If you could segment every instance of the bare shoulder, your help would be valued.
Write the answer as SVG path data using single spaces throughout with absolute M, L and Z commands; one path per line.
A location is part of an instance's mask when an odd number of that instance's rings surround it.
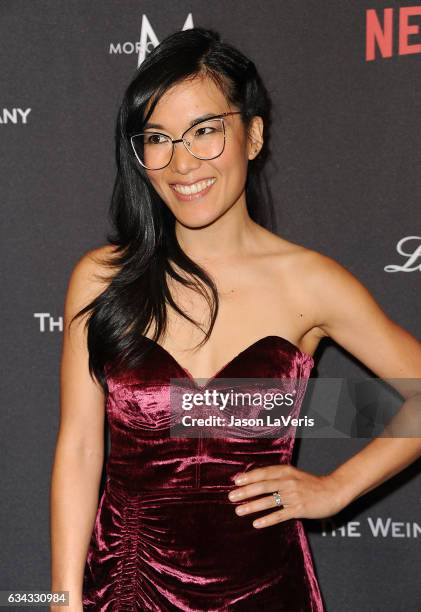
M 75 269 L 77 268 L 92 278 L 92 280 L 100 283 L 105 282 L 109 282 L 116 271 L 115 267 L 118 259 L 116 247 L 107 244 L 89 251 L 80 258 L 76 265 Z
M 285 238 L 256 223 L 254 225 L 255 231 L 253 240 L 253 244 L 257 244 L 261 253 L 275 255 L 278 260 L 285 258 L 298 258 L 306 254 L 317 253 L 301 245 Z
M 421 342 L 407 330 L 391 318 L 365 284 L 343 265 L 334 259 L 314 251 L 301 254 L 301 267 L 304 271 L 305 287 L 314 308 L 319 333 L 328 336 L 378 376 L 385 379 L 401 378 L 419 378 L 421 371 Z
M 335 280 L 345 282 L 349 281 L 352 275 L 348 269 L 333 258 L 316 250 L 292 243 L 291 252 L 291 259 L 292 263 L 299 267 L 300 272 L 305 275 L 305 280 L 309 285 L 310 289 L 313 284 L 315 288 L 320 286 L 319 283 L 323 281 Z
M 308 304 L 312 304 L 314 314 L 318 321 L 318 325 L 323 330 L 323 325 L 327 309 L 337 310 L 340 305 L 352 299 L 370 299 L 370 292 L 352 272 L 332 257 L 310 248 L 291 242 L 284 246 L 286 256 L 279 258 L 287 272 L 287 275 L 295 286 L 297 294 L 302 294 Z M 326 330 L 322 334 L 327 335 Z
M 60 403 L 60 439 L 66 448 L 76 448 L 79 453 L 85 453 L 100 474 L 104 453 L 104 422 L 105 414 L 104 389 L 90 371 L 86 318 L 90 311 L 89 304 L 105 290 L 112 270 L 107 266 L 107 262 L 114 257 L 114 250 L 108 246 L 87 251 L 76 263 L 71 273 L 65 298 L 64 311 L 64 323 L 60 379 L 61 396 Z
M 272 255 L 271 260 L 274 266 L 275 277 L 279 279 L 293 309 L 306 314 L 305 318 L 308 328 L 306 332 L 308 346 L 316 346 L 321 338 L 331 335 L 331 330 L 327 324 L 331 319 L 332 311 L 337 312 L 347 300 L 363 293 L 368 294 L 368 292 L 353 274 L 344 266 L 334 259 L 318 251 L 270 233 L 266 236 Z
M 297 251 L 297 260 L 305 277 L 306 284 L 315 299 L 319 296 L 326 300 L 327 296 L 331 297 L 335 296 L 336 302 L 343 298 L 348 299 L 351 295 L 355 295 L 362 292 L 368 294 L 368 290 L 362 283 L 349 269 L 334 258 L 314 250 L 306 249 Z
M 329 268 L 334 268 L 336 263 L 333 259 L 315 250 L 286 239 L 267 230 L 264 230 L 263 238 L 264 237 L 267 250 L 274 255 L 274 260 L 279 268 L 291 276 L 292 279 L 297 279 L 297 273 L 300 273 L 300 280 L 308 280 L 307 275 L 313 277 L 319 273 L 327 272 Z M 301 278 L 304 273 L 306 275 L 305 279 Z
M 106 289 L 116 272 L 115 264 L 117 260 L 115 248 L 111 245 L 104 245 L 104 246 L 90 250 L 81 257 L 76 263 L 71 273 L 69 280 L 66 301 L 66 310 L 73 313 L 80 310 L 97 297 Z
M 341 277 L 345 282 L 347 277 L 349 278 L 350 273 L 347 269 L 334 259 L 318 251 L 281 237 L 266 230 L 266 239 L 271 251 L 275 253 L 278 265 L 290 273 L 293 278 L 297 278 L 297 273 L 299 273 L 301 281 L 318 283 L 323 276 L 326 281 L 329 276 Z

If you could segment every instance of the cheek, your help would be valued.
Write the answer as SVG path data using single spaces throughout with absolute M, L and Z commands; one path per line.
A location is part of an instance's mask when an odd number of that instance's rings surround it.
M 247 173 L 248 163 L 247 157 L 244 157 L 244 152 L 242 148 L 239 147 L 235 149 L 233 147 L 220 161 L 218 165 L 218 170 L 223 178 L 227 180 L 227 182 L 235 186 L 238 182 L 242 182 Z
M 234 178 L 234 177 L 242 175 L 247 168 L 247 164 L 244 164 L 244 152 L 242 147 L 238 146 L 231 146 L 230 148 L 225 150 L 223 154 L 220 158 L 215 160 L 214 165 L 222 176 L 230 177 Z
M 147 175 L 151 185 L 160 196 L 162 196 L 164 192 L 163 184 L 164 182 L 164 178 L 156 173 L 152 175 L 148 173 Z

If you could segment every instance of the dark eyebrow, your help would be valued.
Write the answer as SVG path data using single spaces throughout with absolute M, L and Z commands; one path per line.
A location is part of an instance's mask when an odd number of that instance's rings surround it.
M 189 123 L 189 127 L 191 127 L 197 123 L 198 123 L 212 117 L 219 116 L 218 114 L 214 113 L 207 113 L 205 114 L 200 116 L 194 119 Z M 158 129 L 163 129 L 165 130 L 164 126 L 154 123 L 147 123 L 144 127 L 144 129 L 151 129 L 149 128 Z

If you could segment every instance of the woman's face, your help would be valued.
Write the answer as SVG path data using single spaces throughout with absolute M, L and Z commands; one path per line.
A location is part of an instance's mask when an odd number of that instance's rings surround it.
M 212 223 L 238 202 L 245 198 L 245 185 L 247 174 L 248 161 L 257 155 L 262 145 L 262 121 L 260 117 L 254 117 L 250 126 L 248 139 L 240 114 L 224 117 L 226 135 L 225 148 L 219 157 L 209 160 L 196 159 L 181 142 L 175 145 L 173 157 L 169 165 L 159 170 L 145 170 L 154 188 L 180 223 L 188 227 L 196 228 Z M 209 77 L 202 77 L 180 83 L 171 88 L 158 102 L 145 127 L 146 132 L 158 131 L 178 140 L 197 118 L 209 113 L 216 115 L 237 110 L 230 107 L 223 93 Z M 211 186 L 192 194 L 180 194 L 177 190 L 209 179 L 214 181 Z M 162 127 L 146 127 L 153 123 Z

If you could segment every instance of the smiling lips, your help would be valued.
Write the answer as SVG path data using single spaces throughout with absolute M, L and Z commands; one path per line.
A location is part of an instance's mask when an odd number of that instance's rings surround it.
M 189 185 L 181 184 L 172 184 L 171 187 L 177 194 L 182 199 L 192 199 L 193 196 L 200 197 L 209 191 L 209 190 L 216 180 L 214 177 L 209 179 L 205 179 Z

